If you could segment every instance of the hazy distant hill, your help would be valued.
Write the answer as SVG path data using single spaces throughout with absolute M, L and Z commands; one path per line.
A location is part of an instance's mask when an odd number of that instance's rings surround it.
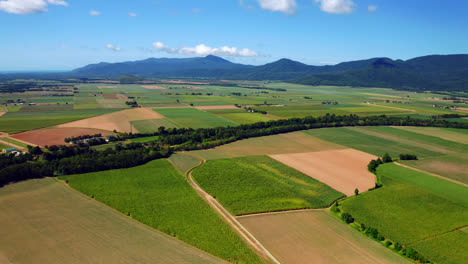
M 459 90 L 468 91 L 468 55 L 435 55 L 415 58 L 405 61 L 386 58 L 374 58 L 366 60 L 344 62 L 336 65 L 318 66 L 307 65 L 293 60 L 285 59 L 259 66 L 236 64 L 222 58 L 210 55 L 206 57 L 186 58 L 152 58 L 139 61 L 116 63 L 104 63 L 92 64 L 72 71 L 71 75 L 84 76 L 96 76 L 115 77 L 125 74 L 138 75 L 144 77 L 166 77 L 195 78 L 199 77 L 221 79 L 266 80 L 280 80 L 303 84 L 318 85 L 333 85 L 379 87 L 413 90 Z

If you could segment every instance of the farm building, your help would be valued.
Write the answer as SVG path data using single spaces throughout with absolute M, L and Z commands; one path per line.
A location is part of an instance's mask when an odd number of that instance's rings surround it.
M 12 153 L 17 151 L 16 148 L 8 148 L 6 149 L 5 149 L 1 152 L 5 154 L 8 153 Z

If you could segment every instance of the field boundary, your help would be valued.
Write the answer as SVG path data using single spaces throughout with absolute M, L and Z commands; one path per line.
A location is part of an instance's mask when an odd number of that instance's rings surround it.
M 186 174 L 187 179 L 189 183 L 197 192 L 233 229 L 243 238 L 245 242 L 249 245 L 261 256 L 265 259 L 277 264 L 281 264 L 259 241 L 244 227 L 237 221 L 235 217 L 230 214 L 218 201 L 200 187 L 193 178 L 192 173 L 195 169 L 201 166 L 207 161 L 198 156 L 184 152 L 183 154 L 192 156 L 197 158 L 200 160 L 200 164 L 190 169 Z
M 461 185 L 465 187 L 468 187 L 468 184 L 463 183 L 453 179 L 447 178 L 443 176 L 433 173 L 429 172 L 419 169 L 403 164 L 402 164 L 398 162 L 392 162 L 395 164 L 399 166 L 404 167 L 409 169 L 427 174 L 441 179 L 455 183 Z
M 147 229 L 151 231 L 155 231 L 160 234 L 167 237 L 182 243 L 196 250 L 205 254 L 207 254 L 223 262 L 228 263 L 227 261 L 208 252 L 201 250 L 201 249 L 194 246 L 163 232 L 157 229 L 147 225 L 133 218 L 128 216 L 114 208 L 95 199 L 90 197 L 83 193 L 73 188 L 63 180 L 61 180 L 55 177 L 45 177 L 47 178 L 51 178 L 56 181 L 68 188 L 79 195 L 86 199 L 91 200 L 99 204 L 128 219 L 143 229 Z

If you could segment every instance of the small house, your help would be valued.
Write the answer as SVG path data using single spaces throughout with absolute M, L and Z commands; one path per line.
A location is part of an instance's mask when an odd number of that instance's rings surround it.
M 6 148 L 8 149 L 3 149 L 2 153 L 6 154 L 9 153 L 17 152 L 16 148 Z

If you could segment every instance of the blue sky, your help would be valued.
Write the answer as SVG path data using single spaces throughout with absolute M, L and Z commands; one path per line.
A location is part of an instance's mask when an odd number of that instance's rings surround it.
M 154 0 L 116 0 L 112 1 L 96 0 L 0 0 L 0 70 L 66 70 L 102 61 L 113 62 L 143 59 L 150 57 L 190 57 L 210 54 L 219 55 L 236 62 L 251 64 L 263 64 L 282 58 L 288 58 L 315 65 L 328 64 L 374 57 L 389 57 L 395 59 L 405 59 L 432 54 L 449 54 L 468 53 L 468 1 L 460 0 L 313 0 Z

